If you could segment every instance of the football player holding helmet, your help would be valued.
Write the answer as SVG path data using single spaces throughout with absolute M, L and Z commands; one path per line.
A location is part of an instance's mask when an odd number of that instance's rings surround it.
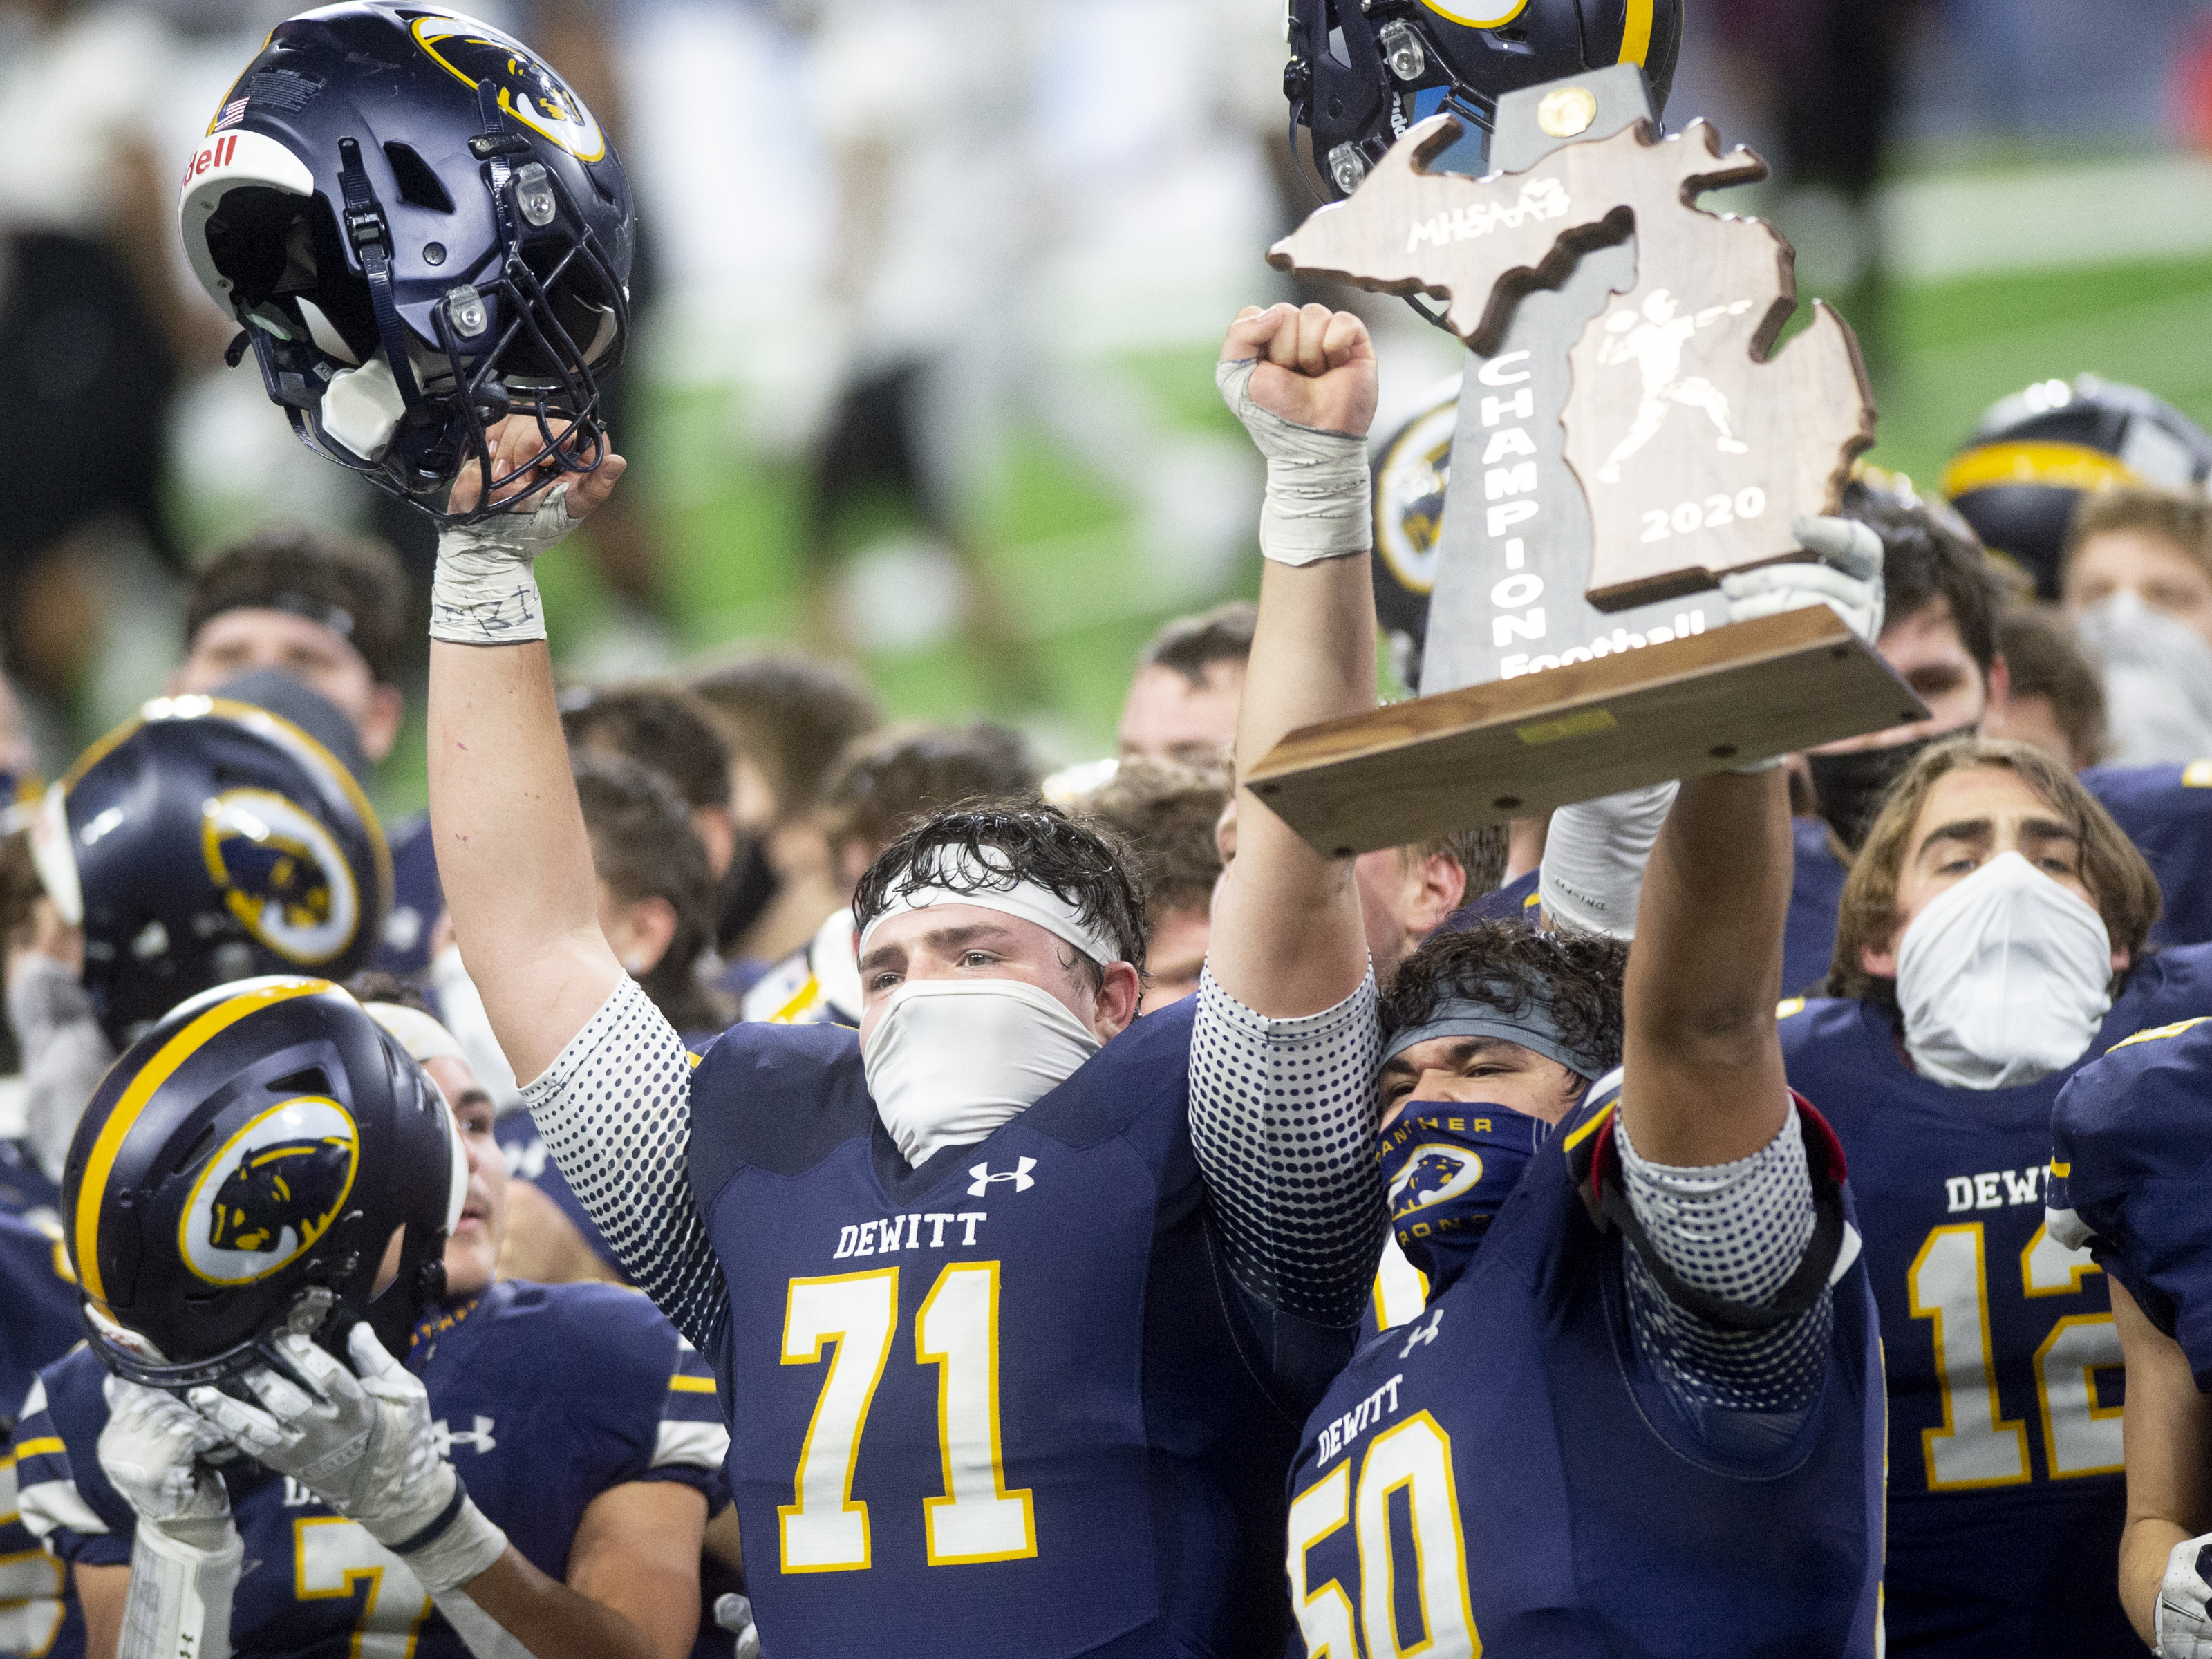
M 1486 137 L 1501 94 L 1619 63 L 1636 63 L 1646 71 L 1656 108 L 1664 111 L 1683 29 L 1683 0 L 1291 0 L 1288 23 L 1291 57 L 1284 77 L 1293 125 L 1307 126 L 1332 200 L 1349 195 L 1394 142 L 1418 120 L 1448 108 Z
M 22 1510 L 49 1548 L 75 1568 L 93 1654 L 124 1656 L 339 1651 L 385 1646 L 438 1659 L 527 1651 L 546 1659 L 675 1659 L 691 1647 L 698 1623 L 696 1559 L 727 1445 L 706 1364 L 641 1298 L 604 1286 L 494 1283 L 505 1212 L 506 1170 L 491 1135 L 493 1105 L 453 1037 L 418 1005 L 356 1000 L 321 981 L 269 981 L 203 998 L 126 1057 L 72 1168 L 82 1261 L 100 1275 L 92 1346 L 46 1367 L 25 1404 Z M 153 1331 L 190 1363 L 149 1359 Z M 115 1151 L 101 1202 L 88 1182 Z M 251 1341 L 201 1358 L 241 1329 Z
M 281 23 L 226 96 L 185 170 L 179 213 L 186 253 L 203 287 L 243 329 L 229 354 L 234 364 L 250 345 L 270 393 L 307 446 L 444 520 L 444 495 L 462 467 L 476 463 L 495 485 L 541 466 L 586 473 L 603 459 L 600 378 L 618 364 L 630 334 L 627 289 L 635 232 L 629 185 L 609 139 L 582 100 L 536 53 L 503 33 L 445 9 L 349 3 L 322 7 Z M 543 443 L 509 473 L 495 476 L 484 429 L 510 412 L 534 416 Z

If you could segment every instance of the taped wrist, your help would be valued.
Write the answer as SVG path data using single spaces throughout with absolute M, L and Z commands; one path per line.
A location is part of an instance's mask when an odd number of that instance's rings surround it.
M 243 1567 L 242 1543 L 234 1524 L 225 1520 L 157 1523 L 141 1521 L 134 1532 L 130 1581 L 118 1651 L 134 1659 L 229 1659 L 232 1602 Z
M 1261 552 L 1270 560 L 1295 566 L 1333 557 L 1366 554 L 1372 544 L 1371 481 L 1365 440 L 1346 434 L 1319 430 L 1290 422 L 1255 403 L 1249 395 L 1249 382 L 1259 364 L 1257 360 L 1217 363 L 1217 386 L 1268 464 L 1260 532 Z
M 1540 871 L 1539 890 L 1543 909 L 1558 925 L 1622 939 L 1633 939 L 1644 867 L 1680 787 L 1670 781 L 1561 808 L 1553 813 Z
M 440 536 L 432 597 L 431 636 L 435 640 L 465 645 L 514 644 L 546 638 L 543 611 L 532 568 L 534 560 L 565 538 L 579 521 L 567 515 L 568 483 L 554 485 L 531 512 L 501 514 L 474 523 L 448 527 Z
M 375 1527 L 369 1528 L 373 1534 L 403 1559 L 425 1588 L 434 1595 L 459 1589 L 489 1569 L 505 1552 L 508 1541 L 503 1531 L 478 1510 L 455 1474 L 453 1497 L 437 1517 L 410 1536 L 386 1536 Z

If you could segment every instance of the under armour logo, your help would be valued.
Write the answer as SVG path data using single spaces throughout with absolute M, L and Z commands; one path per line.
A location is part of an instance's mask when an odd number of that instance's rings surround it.
M 1409 1335 L 1401 1351 L 1401 1359 L 1407 1358 L 1417 1346 L 1425 1343 L 1431 1343 L 1436 1340 L 1444 1310 L 1440 1306 L 1432 1310 L 1425 1326 L 1416 1325 Z
M 1009 1172 L 992 1173 L 987 1162 L 971 1166 L 969 1171 L 973 1179 L 967 1191 L 971 1197 L 981 1197 L 987 1194 L 990 1184 L 998 1182 L 1013 1182 L 1016 1193 L 1025 1191 L 1036 1184 L 1030 1172 L 1036 1166 L 1036 1159 L 1028 1157 L 1022 1157 L 1018 1159 L 1016 1170 Z
M 474 1417 L 472 1431 L 457 1432 L 450 1431 L 445 1419 L 438 1419 L 432 1424 L 434 1445 L 437 1456 L 448 1458 L 454 1445 L 464 1443 L 470 1444 L 478 1455 L 489 1453 L 495 1448 L 496 1443 L 493 1437 L 494 1419 L 479 1414 Z

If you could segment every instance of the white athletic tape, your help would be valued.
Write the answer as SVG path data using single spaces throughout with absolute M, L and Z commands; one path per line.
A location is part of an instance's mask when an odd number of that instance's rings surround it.
M 1216 364 L 1217 386 L 1268 464 L 1260 532 L 1261 552 L 1270 560 L 1297 567 L 1322 559 L 1368 553 L 1372 542 L 1371 484 L 1365 440 L 1346 434 L 1320 430 L 1290 422 L 1255 403 L 1248 389 L 1259 362 L 1257 359 Z
M 554 485 L 530 513 L 507 514 L 446 529 L 440 536 L 433 591 L 432 638 L 466 645 L 513 644 L 546 638 L 543 611 L 532 568 L 534 560 L 564 538 L 580 522 L 567 514 L 568 483 Z

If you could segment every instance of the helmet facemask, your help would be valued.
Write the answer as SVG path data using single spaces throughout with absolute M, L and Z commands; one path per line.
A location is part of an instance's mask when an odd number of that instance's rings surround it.
M 306 445 L 445 524 L 471 522 L 507 509 L 518 486 L 596 471 L 608 453 L 601 386 L 622 359 L 629 335 L 626 195 L 532 136 L 489 78 L 475 87 L 476 131 L 465 140 L 483 197 L 472 199 L 465 163 L 441 176 L 410 143 L 377 140 L 366 119 L 345 121 L 332 148 L 336 179 L 301 162 L 294 144 L 249 131 L 211 138 L 214 170 L 203 190 L 186 176 L 185 240 L 204 282 L 245 328 L 228 354 L 233 366 L 251 348 L 268 391 Z M 539 441 L 511 466 L 495 466 L 488 428 L 510 414 L 534 420 Z M 448 490 L 472 467 L 481 487 L 471 510 L 448 511 Z M 589 204 L 575 199 L 579 187 L 599 192 Z

